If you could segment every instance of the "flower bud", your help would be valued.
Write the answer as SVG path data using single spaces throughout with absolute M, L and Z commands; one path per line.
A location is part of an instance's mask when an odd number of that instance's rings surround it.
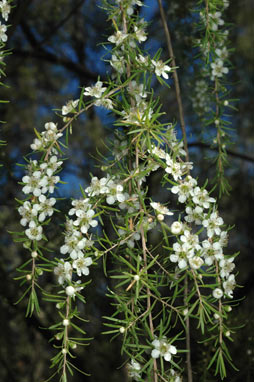
M 67 295 L 70 296 L 74 296 L 75 294 L 75 288 L 72 286 L 67 286 L 65 290 Z
M 176 221 L 172 223 L 171 228 L 171 232 L 174 234 L 180 234 L 182 232 L 183 226 L 181 222 Z
M 65 326 L 68 326 L 70 322 L 69 321 L 68 319 L 64 319 L 62 323 L 64 327 Z

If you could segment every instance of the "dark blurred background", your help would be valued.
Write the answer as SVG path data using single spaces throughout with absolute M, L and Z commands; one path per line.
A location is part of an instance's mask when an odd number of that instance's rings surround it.
M 102 80 L 111 69 L 101 58 L 106 52 L 101 44 L 112 31 L 99 1 L 91 0 L 14 0 L 7 47 L 12 53 L 5 59 L 7 76 L 4 82 L 9 88 L 1 87 L 1 99 L 8 99 L 11 103 L 1 105 L 1 119 L 8 122 L 1 127 L 1 138 L 9 143 L 0 149 L 0 159 L 2 164 L 0 182 L 0 337 L 0 380 L 4 382 L 37 382 L 47 379 L 50 375 L 49 367 L 54 351 L 49 343 L 51 333 L 43 329 L 55 321 L 55 308 L 42 302 L 41 315 L 25 319 L 25 301 L 18 305 L 13 304 L 21 296 L 22 290 L 13 278 L 17 275 L 15 269 L 27 259 L 27 254 L 23 247 L 14 242 L 8 231 L 21 231 L 14 198 L 22 198 L 21 187 L 17 185 L 24 172 L 16 163 L 24 163 L 23 156 L 29 152 L 35 129 L 42 131 L 45 121 L 58 121 L 52 109 L 59 109 L 70 99 L 79 98 L 80 87 L 95 83 L 99 74 Z M 243 326 L 232 336 L 235 340 L 230 346 L 233 360 L 240 371 L 236 372 L 229 367 L 227 381 L 254 381 L 254 269 L 253 252 L 254 134 L 253 102 L 254 54 L 254 5 L 252 0 L 236 0 L 231 2 L 224 19 L 233 23 L 230 30 L 233 51 L 231 57 L 233 68 L 229 75 L 232 86 L 232 98 L 239 99 L 235 104 L 239 110 L 232 112 L 229 118 L 233 126 L 232 144 L 229 148 L 229 165 L 226 176 L 232 188 L 230 195 L 224 195 L 219 201 L 220 210 L 225 222 L 235 227 L 230 232 L 228 253 L 241 252 L 236 261 L 238 274 L 237 281 L 242 286 L 235 291 L 235 298 L 242 300 L 232 310 L 230 326 Z M 207 148 L 201 137 L 201 123 L 193 110 L 190 98 L 193 88 L 191 80 L 193 76 L 192 13 L 195 2 L 187 0 L 165 1 L 165 9 L 170 28 L 182 91 L 190 154 L 190 159 L 194 162 L 195 172 L 202 184 L 207 178 L 212 179 L 215 175 L 214 152 Z M 89 346 L 77 351 L 76 366 L 91 374 L 90 378 L 77 374 L 71 381 L 112 382 L 127 381 L 125 369 L 120 367 L 124 361 L 120 356 L 120 344 L 99 333 L 104 329 L 102 315 L 111 315 L 112 308 L 105 294 L 109 281 L 104 277 L 102 269 L 98 267 L 92 271 L 93 284 L 86 290 L 87 305 L 79 308 L 90 323 L 86 325 L 88 335 L 95 338 Z M 85 186 L 90 179 L 89 171 L 98 176 L 102 175 L 100 168 L 95 166 L 96 148 L 103 154 L 108 155 L 104 140 L 111 137 L 113 117 L 101 110 L 91 108 L 87 114 L 74 124 L 68 157 L 61 177 L 69 183 L 59 189 L 58 196 L 80 197 L 79 184 Z M 144 47 L 155 52 L 159 47 L 163 48 L 162 59 L 167 59 L 165 40 L 156 1 L 144 1 L 149 7 L 141 9 L 142 16 L 151 22 L 149 29 L 149 37 Z M 156 85 L 155 90 L 160 96 L 168 122 L 178 120 L 176 99 L 173 87 L 169 90 Z M 194 358 L 194 372 L 203 368 L 202 361 L 206 355 L 204 351 Z M 48 233 L 53 246 L 57 246 L 59 239 L 59 231 Z M 49 276 L 43 276 L 42 281 L 45 285 L 52 282 Z M 208 375 L 204 382 L 220 380 Z M 67 210 L 69 203 L 62 203 L 63 212 Z M 177 124 L 178 137 L 182 138 Z

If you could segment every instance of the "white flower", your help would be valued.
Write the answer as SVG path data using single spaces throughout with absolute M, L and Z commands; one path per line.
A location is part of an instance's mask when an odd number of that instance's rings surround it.
M 82 255 L 82 251 L 87 245 L 88 247 L 88 241 L 86 238 L 82 237 L 82 233 L 80 231 L 76 230 L 75 231 L 75 226 L 72 226 L 67 232 L 65 236 L 65 244 L 61 246 L 60 251 L 61 254 L 65 254 L 69 253 L 72 259 L 77 259 L 78 255 Z M 70 225 L 74 223 L 70 219 L 67 223 Z
M 70 209 L 68 213 L 70 215 L 74 215 L 79 216 L 77 215 L 81 212 L 77 212 L 81 210 L 81 211 L 86 210 L 91 208 L 91 204 L 89 203 L 90 199 L 88 198 L 85 199 L 75 200 L 72 201 L 72 206 L 74 207 Z
M 181 269 L 185 268 L 187 266 L 186 253 L 182 245 L 177 242 L 173 244 L 173 249 L 175 252 L 175 253 L 170 255 L 170 261 L 175 263 L 178 262 L 178 267 Z
M 147 40 L 147 37 L 145 32 L 144 29 L 140 28 L 139 28 L 136 26 L 134 26 L 135 37 L 136 37 L 139 43 L 143 42 Z
M 137 58 L 136 56 L 137 63 L 143 68 L 151 69 L 151 64 L 149 62 L 149 56 L 142 56 L 140 53 Z
M 174 371 L 176 370 L 170 369 L 170 377 L 169 382 L 182 382 L 182 378 Z
M 226 258 L 220 260 L 219 265 L 221 269 L 220 272 L 220 276 L 223 278 L 228 278 L 230 274 L 234 269 L 235 268 L 235 264 L 233 263 L 234 259 L 233 257 L 232 257 L 228 259 L 224 259 Z
M 212 292 L 214 298 L 219 299 L 223 296 L 223 291 L 219 288 L 217 288 L 213 290 L 213 294 Z
M 154 348 L 152 351 L 151 356 L 156 359 L 156 358 L 160 357 L 160 356 L 164 358 L 164 360 L 169 362 L 171 359 L 173 353 L 173 355 L 177 353 L 177 351 L 176 347 L 172 345 L 167 341 L 165 337 L 164 336 L 161 340 L 157 339 L 155 339 L 152 343 L 152 344 Z
M 181 222 L 177 221 L 176 221 L 174 222 L 173 222 L 170 228 L 172 233 L 176 235 L 180 234 L 182 232 L 183 228 L 183 224 Z
M 150 205 L 155 209 L 158 214 L 157 215 L 158 220 L 162 221 L 163 219 L 164 221 L 164 215 L 173 215 L 173 213 L 169 211 L 167 207 L 164 206 L 159 203 L 155 202 L 151 202 Z
M 6 25 L 2 24 L 1 23 L 0 21 L 0 41 L 5 42 L 7 41 L 7 34 L 5 33 L 7 30 L 7 29 Z
M 44 172 L 45 170 L 46 175 L 49 176 L 49 177 L 53 175 L 62 164 L 63 163 L 62 161 L 58 161 L 58 159 L 56 155 L 52 155 L 54 156 L 50 157 L 50 160 L 41 164 L 40 167 Z
M 110 61 L 110 65 L 119 73 L 121 74 L 125 72 L 125 62 L 124 57 L 117 57 L 117 56 L 113 54 Z
M 96 98 L 100 98 L 107 88 L 105 87 L 101 87 L 103 86 L 103 82 L 99 81 L 97 81 L 95 85 L 92 87 L 86 87 L 84 93 L 84 95 L 89 96 L 95 97 Z
M 60 177 L 58 176 L 50 176 L 46 175 L 40 180 L 39 185 L 41 188 L 40 193 L 44 193 L 42 194 L 49 192 L 49 193 L 53 193 L 55 189 L 55 185 L 60 181 Z M 35 195 L 38 196 L 40 195 Z
M 105 108 L 109 110 L 112 110 L 113 108 L 113 102 L 108 98 L 102 98 L 95 101 L 95 106 L 100 106 Z
M 203 210 L 200 206 L 196 206 L 196 207 L 192 209 L 191 207 L 187 206 L 186 208 L 186 212 L 188 215 L 183 218 L 189 223 L 195 222 L 196 225 L 200 225 L 202 221 L 203 214 Z
M 209 196 L 208 191 L 204 189 L 203 190 L 199 187 L 195 187 L 191 192 L 191 194 L 194 204 L 198 204 L 199 205 L 203 208 L 207 209 L 210 207 L 210 203 L 215 203 L 216 201 L 217 200 Z
M 217 249 L 217 246 L 222 247 L 223 247 L 227 246 L 228 242 L 228 235 L 227 231 L 221 231 L 220 233 L 220 237 L 218 239 L 213 245 L 214 249 Z
M 131 124 L 135 124 L 139 125 L 143 123 L 152 118 L 153 110 L 145 101 L 140 101 L 137 107 L 131 107 L 128 111 L 124 111 L 122 112 L 123 118 L 125 121 Z
M 5 21 L 8 21 L 9 14 L 11 10 L 11 8 L 7 0 L 2 0 L 0 3 L 0 8 L 2 13 L 2 17 L 3 17 Z
M 57 126 L 56 124 L 52 122 L 49 122 L 45 124 L 45 131 L 41 133 L 41 134 L 44 144 L 50 144 L 55 141 L 59 138 L 62 137 L 63 134 L 58 131 Z
M 76 269 L 78 275 L 80 278 L 82 274 L 87 276 L 89 273 L 89 268 L 88 268 L 92 263 L 92 259 L 91 257 L 87 257 L 85 258 L 83 254 L 79 254 L 77 259 L 73 261 L 73 268 Z
M 223 5 L 225 10 L 229 5 L 229 0 L 223 0 Z
M 189 196 L 193 188 L 196 186 L 197 182 L 195 179 L 188 175 L 184 180 L 185 181 L 181 183 L 177 186 L 173 186 L 171 189 L 171 192 L 175 194 L 179 194 L 178 199 L 179 202 L 181 203 L 185 203 L 185 202 Z
M 108 39 L 111 43 L 116 44 L 116 46 L 120 45 L 128 35 L 119 30 L 115 33 L 115 34 L 110 36 Z
M 202 258 L 197 256 L 195 256 L 189 259 L 189 263 L 191 267 L 191 268 L 195 269 L 199 269 L 203 264 L 204 262 Z
M 48 216 L 52 216 L 52 215 L 54 211 L 52 207 L 53 207 L 56 202 L 56 199 L 54 198 L 50 198 L 48 199 L 44 196 L 46 195 L 40 195 L 39 198 L 38 197 L 40 204 L 36 203 L 33 207 L 35 211 L 39 212 L 39 216 L 38 218 L 39 222 L 43 222 L 46 218 Z
M 213 31 L 217 31 L 218 30 L 218 26 L 224 25 L 224 20 L 221 19 L 221 12 L 217 12 L 213 13 L 209 13 L 209 19 L 211 28 Z
M 207 234 L 209 238 L 213 237 L 216 233 L 216 235 L 220 235 L 221 231 L 220 226 L 224 223 L 222 218 L 220 217 L 219 216 L 217 211 L 216 211 L 212 213 L 211 214 L 208 218 L 204 219 L 202 223 L 205 228 L 207 228 Z
M 23 193 L 26 194 L 33 193 L 34 196 L 40 196 L 41 194 L 41 190 L 40 181 L 41 175 L 42 175 L 40 171 L 35 171 L 31 176 L 27 175 L 22 178 L 22 182 L 26 184 L 25 185 L 22 189 Z
M 62 108 L 62 115 L 66 115 L 73 111 L 75 109 L 79 102 L 79 99 L 75 99 L 77 100 L 69 100 L 66 105 L 65 104 Z
M 91 180 L 90 186 L 85 189 L 87 190 L 85 190 L 88 194 L 90 196 L 94 196 L 107 193 L 109 192 L 109 188 L 107 187 L 107 183 L 109 180 L 109 178 L 104 178 L 98 179 L 97 177 L 93 177 Z
M 216 61 L 211 63 L 212 72 L 212 76 L 217 77 L 221 77 L 224 75 L 222 74 L 227 74 L 229 71 L 229 69 L 223 66 L 223 61 L 220 59 L 216 59 Z
M 158 147 L 154 146 L 152 146 L 152 150 L 151 153 L 156 156 L 162 159 L 166 159 L 167 154 L 166 153 L 164 150 Z M 149 152 L 150 154 L 150 150 L 148 150 Z
M 168 154 L 166 157 L 166 162 L 167 166 L 165 169 L 166 172 L 172 175 L 175 181 L 176 181 L 182 178 L 183 173 L 181 164 L 172 159 L 171 158 Z
M 20 223 L 22 226 L 26 226 L 30 221 L 34 219 L 34 218 L 37 214 L 37 211 L 33 209 L 33 207 L 29 201 L 25 201 L 22 206 L 18 208 L 18 211 L 22 218 L 20 222 Z
M 147 93 L 146 92 L 143 84 L 140 84 L 133 80 L 134 81 L 131 81 L 127 88 L 129 93 L 134 96 L 137 102 L 140 102 L 142 98 L 146 98 L 147 97 Z
M 215 52 L 220 59 L 222 60 L 226 60 L 228 56 L 228 51 L 226 47 L 224 47 L 221 49 L 217 48 L 216 50 L 215 48 Z
M 183 148 L 184 144 L 183 141 L 179 141 L 176 136 L 176 134 L 172 126 L 168 126 L 168 142 L 172 150 L 175 154 L 180 155 L 186 156 L 186 153 L 184 149 Z M 185 165 L 184 163 L 183 165 Z
M 88 211 L 78 210 L 77 213 L 78 219 L 73 222 L 74 226 L 80 226 L 80 231 L 85 234 L 87 233 L 90 226 L 92 227 L 96 227 L 98 224 L 97 220 L 92 219 L 95 214 L 95 211 L 91 209 L 87 210 Z
M 231 298 L 233 298 L 233 289 L 234 289 L 236 284 L 235 277 L 233 274 L 231 274 L 226 281 L 223 282 L 223 287 L 226 295 L 227 295 Z
M 60 261 L 58 265 L 54 268 L 54 272 L 57 277 L 58 275 L 58 283 L 62 285 L 65 281 L 70 281 L 72 276 L 72 267 L 70 263 L 68 262 L 64 262 L 63 258 L 62 260 L 61 258 Z
M 30 221 L 29 226 L 29 228 L 25 230 L 25 233 L 30 240 L 40 241 L 42 238 L 42 232 L 43 230 L 41 226 L 37 225 L 35 221 Z
M 117 201 L 121 203 L 125 201 L 125 196 L 123 192 L 123 186 L 119 184 L 115 184 L 112 180 L 110 180 L 107 185 L 109 189 L 109 192 L 106 198 L 106 202 L 110 205 L 114 204 Z
M 171 70 L 170 66 L 167 65 L 162 62 L 164 61 L 161 60 L 157 61 L 153 60 L 151 61 L 155 68 L 155 72 L 157 76 L 161 76 L 165 78 L 166 79 L 170 78 L 169 77 L 167 73 L 168 72 L 172 71 Z
M 131 0 L 131 4 L 130 4 L 127 9 L 127 13 L 130 17 L 132 15 L 134 11 L 133 8 L 135 5 L 142 6 L 143 6 L 142 2 L 139 0 Z M 116 1 L 119 3 L 119 0 Z
M 194 250 L 200 250 L 201 248 L 201 246 L 199 244 L 199 239 L 198 235 L 194 234 L 191 234 L 189 230 L 185 230 L 183 235 L 180 236 L 180 240 L 182 241 L 183 245 L 182 244 L 183 249 L 186 253 L 188 257 L 191 256 L 193 256 L 194 252 Z
M 37 138 L 36 137 L 33 141 L 33 142 L 30 146 L 32 150 L 37 151 L 35 150 L 40 150 L 43 146 L 43 140 L 41 140 Z
M 141 378 L 140 372 L 141 368 L 141 365 L 133 359 L 131 359 L 131 363 L 129 364 L 127 364 L 128 372 L 128 376 L 136 381 L 138 381 L 139 378 Z

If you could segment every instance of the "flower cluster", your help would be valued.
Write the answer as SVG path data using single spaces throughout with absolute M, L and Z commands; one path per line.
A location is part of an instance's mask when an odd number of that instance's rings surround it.
M 0 3 L 0 12 L 2 16 L 2 17 L 7 23 L 9 16 L 11 10 L 10 1 L 5 0 L 1 0 Z M 7 29 L 7 27 L 4 23 L 3 25 L 0 21 L 0 44 L 2 44 L 2 45 L 6 42 L 8 38 L 6 33 Z
M 48 148 L 50 149 L 53 144 L 60 138 L 63 136 L 62 132 L 58 130 L 57 126 L 54 122 L 49 122 L 45 124 L 45 129 L 41 134 L 37 133 L 38 137 L 34 139 L 33 143 L 31 145 L 31 149 L 35 151 L 40 150 L 44 150 Z M 55 154 L 57 154 L 57 150 L 56 149 L 52 149 Z
M 0 21 L 0 63 L 3 63 L 4 58 L 7 53 L 4 49 L 6 43 L 8 39 L 7 32 L 6 34 L 8 26 Z M 6 23 L 8 21 L 11 9 L 11 5 L 12 0 L 1 0 L 0 3 L 0 14 L 2 18 Z M 3 73 L 4 74 L 2 67 L 0 73 L 0 79 Z
M 66 223 L 65 238 L 65 242 L 60 249 L 61 254 L 68 255 L 71 260 L 65 262 L 62 258 L 54 271 L 58 278 L 59 284 L 64 284 L 64 282 L 71 282 L 72 278 L 71 275 L 74 270 L 79 277 L 89 275 L 89 266 L 92 265 L 93 261 L 91 257 L 86 254 L 90 252 L 93 245 L 92 234 L 89 235 L 88 232 L 91 228 L 95 228 L 98 224 L 98 222 L 95 218 L 95 212 L 90 203 L 89 197 L 84 199 L 76 200 L 72 200 L 72 208 L 70 209 L 68 214 L 73 217 L 72 219 L 68 218 Z M 74 281 L 74 285 L 78 283 Z M 73 291 L 73 297 L 75 294 Z
M 218 150 L 217 161 L 217 178 L 219 181 L 220 194 L 230 192 L 230 187 L 224 174 L 224 169 L 228 164 L 226 148 L 231 139 L 230 132 L 228 128 L 228 110 L 224 109 L 230 107 L 229 100 L 225 98 L 230 94 L 231 86 L 226 77 L 229 71 L 231 65 L 229 59 L 230 47 L 229 32 L 226 21 L 224 21 L 224 12 L 229 5 L 228 1 L 220 1 L 212 0 L 208 2 L 200 2 L 199 7 L 200 18 L 199 27 L 200 38 L 195 41 L 195 47 L 199 48 L 200 54 L 197 63 L 194 90 L 191 97 L 194 109 L 201 119 L 203 126 L 205 121 L 206 126 L 213 125 L 214 128 L 209 129 L 209 134 L 211 141 L 211 147 L 215 145 Z
M 186 175 L 185 167 L 182 163 L 179 167 L 179 173 L 177 177 L 171 173 L 174 180 L 179 183 L 170 188 L 171 192 L 177 195 L 179 203 L 186 204 L 184 223 L 177 221 L 173 222 L 171 226 L 171 232 L 177 236 L 177 241 L 173 245 L 173 252 L 169 257 L 171 262 L 176 263 L 181 270 L 187 267 L 196 271 L 205 265 L 210 266 L 217 262 L 220 276 L 223 280 L 222 287 L 224 291 L 221 296 L 225 295 L 231 298 L 233 297 L 232 293 L 235 286 L 235 280 L 232 272 L 235 266 L 233 262 L 233 258 L 226 258 L 223 253 L 223 248 L 227 243 L 227 231 L 223 230 L 224 222 L 215 207 L 216 199 L 210 196 L 207 190 L 198 186 L 196 180 L 190 175 Z M 179 162 L 159 147 L 152 147 L 152 154 L 156 157 L 165 161 L 164 171 L 168 174 L 167 166 L 169 159 L 177 164 Z M 192 230 L 196 226 L 202 227 L 199 235 Z M 206 231 L 206 237 L 201 240 L 201 233 L 203 238 Z M 152 204 L 154 208 L 159 206 Z
M 222 12 L 227 8 L 229 4 L 228 2 L 224 2 L 221 11 L 217 11 L 215 6 L 211 3 L 210 7 L 204 9 L 200 11 L 200 16 L 203 23 L 206 29 L 211 36 L 212 46 L 207 44 L 210 44 L 210 40 L 203 45 L 200 40 L 200 46 L 203 54 L 213 59 L 210 61 L 211 71 L 211 78 L 213 81 L 215 77 L 221 77 L 229 72 L 228 68 L 223 65 L 227 61 L 228 55 L 228 50 L 225 44 L 228 36 L 228 31 L 224 29 L 221 30 L 220 27 L 224 27 L 225 23 L 222 17 Z
M 207 81 L 203 78 L 201 76 L 201 79 L 196 80 L 194 86 L 194 90 L 192 93 L 191 98 L 193 107 L 197 114 L 202 117 L 204 114 L 209 112 L 210 110 L 210 105 L 211 97 L 209 93 L 209 89 Z
M 22 192 L 31 199 L 20 203 L 23 204 L 17 209 L 22 218 L 20 222 L 23 226 L 29 226 L 25 231 L 26 236 L 31 240 L 40 241 L 42 238 L 43 229 L 41 225 L 47 218 L 52 216 L 54 211 L 54 206 L 57 200 L 53 197 L 48 196 L 54 192 L 56 184 L 60 181 L 60 177 L 54 174 L 59 171 L 63 161 L 59 161 L 56 155 L 48 156 L 48 160 L 41 163 L 36 160 L 30 161 L 27 166 L 27 174 L 22 179 L 23 185 Z
M 117 181 L 118 180 L 114 177 L 107 176 L 100 179 L 99 180 L 96 176 L 92 178 L 90 186 L 86 188 L 85 192 L 86 191 L 89 197 L 91 197 L 101 195 L 106 195 L 106 202 L 110 205 L 111 205 L 117 202 L 121 203 L 125 201 L 125 198 L 124 189 L 121 183 Z

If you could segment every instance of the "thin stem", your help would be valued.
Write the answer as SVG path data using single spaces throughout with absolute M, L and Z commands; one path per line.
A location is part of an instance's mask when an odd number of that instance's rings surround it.
M 149 288 L 147 285 L 147 306 L 145 312 L 149 311 L 148 318 L 149 316 L 149 325 L 152 337 L 154 337 L 154 330 L 152 314 L 151 309 L 151 293 Z M 147 260 L 146 243 L 144 231 L 142 223 L 140 229 L 142 245 L 143 258 L 144 262 L 144 267 L 147 268 Z M 158 382 L 158 377 L 157 370 L 158 372 L 157 362 L 154 358 L 153 364 L 153 368 L 154 382 Z M 122 13 L 123 23 L 123 30 L 125 34 L 128 31 L 126 18 L 125 14 L 121 6 L 120 7 Z M 136 142 L 136 156 L 135 160 L 136 168 L 137 170 L 139 166 L 139 157 L 138 142 Z M 131 74 L 131 68 L 128 62 L 126 67 L 127 73 L 127 78 L 130 78 Z M 132 164 L 131 157 L 129 154 L 129 170 L 132 171 Z M 130 99 L 131 105 L 133 108 L 135 105 L 135 101 L 132 96 Z M 129 220 L 130 229 L 133 230 L 133 223 L 132 218 Z M 129 192 L 131 195 L 132 191 L 131 179 L 130 178 L 129 185 Z M 137 187 L 140 192 L 140 183 L 141 182 L 137 181 Z M 140 203 L 140 210 L 142 207 Z M 131 83 L 130 86 L 131 89 Z
M 220 298 L 218 302 L 219 308 L 219 342 L 220 346 L 222 346 L 223 340 L 223 325 L 222 308 L 222 303 Z M 221 279 L 219 275 L 219 267 L 218 262 L 219 261 L 215 260 L 216 269 L 217 277 L 217 281 L 220 286 L 221 284 Z
M 64 378 L 66 376 L 67 358 L 68 339 L 68 325 L 66 325 L 64 329 L 64 335 L 63 348 L 64 352 L 63 356 L 63 364 L 62 369 L 63 367 L 63 372 L 62 374 Z M 68 296 L 66 300 L 66 310 L 65 319 L 67 319 L 68 321 L 70 306 L 70 297 Z
M 163 267 L 159 261 L 155 260 L 155 257 L 152 254 L 148 249 L 148 247 L 146 250 L 150 257 L 152 257 L 152 259 L 156 261 L 154 262 L 159 266 L 166 275 L 172 280 L 172 275 Z
M 146 287 L 147 293 L 147 311 L 149 311 L 148 317 L 149 321 L 149 326 L 151 333 L 151 334 L 154 339 L 154 329 L 152 313 L 151 308 L 151 292 L 149 286 Z M 146 240 L 144 231 L 143 222 L 140 227 L 141 238 L 142 248 L 143 258 L 144 264 L 144 268 L 147 268 L 147 256 L 148 250 L 146 244 Z M 155 358 L 153 361 L 153 368 L 154 382 L 158 382 L 158 370 L 157 361 Z M 136 169 L 140 168 L 139 167 L 139 155 L 138 142 L 136 142 L 136 151 L 135 149 L 136 157 Z M 141 189 L 140 182 L 138 179 L 137 183 L 137 187 L 140 195 Z M 140 211 L 143 210 L 141 203 L 140 205 Z
M 183 138 L 185 153 L 186 151 L 186 159 L 187 163 L 189 161 L 189 157 L 187 139 L 185 123 L 184 119 L 184 115 L 180 86 L 177 72 L 175 69 L 173 72 L 173 77 L 175 86 L 176 96 L 178 107 L 180 123 Z M 162 5 L 162 1 L 158 0 L 158 1 L 161 17 L 162 22 L 165 33 L 167 43 L 167 47 L 169 55 L 169 56 L 171 58 L 172 66 L 176 68 L 176 64 L 172 45 L 171 38 L 169 30 L 166 19 L 165 13 Z
M 186 356 L 187 372 L 188 378 L 188 382 L 192 382 L 193 381 L 192 374 L 191 354 L 190 332 L 190 322 L 189 317 L 187 314 L 186 321 L 186 326 L 185 330 L 186 336 L 186 349 L 187 351 Z M 185 278 L 184 285 L 184 302 L 187 307 L 188 288 L 188 273 Z
M 217 128 L 217 136 L 218 154 L 218 159 L 219 177 L 220 180 L 223 175 L 223 165 L 221 155 L 222 157 L 222 150 L 221 135 L 221 131 L 219 125 Z M 216 78 L 215 83 L 215 87 L 216 105 L 216 121 L 218 120 L 219 116 L 219 104 L 218 85 L 218 81 Z
M 68 120 L 68 122 L 58 131 L 61 133 L 69 127 L 73 121 L 83 113 L 93 106 L 94 106 L 96 101 L 94 101 L 84 108 L 79 111 L 75 113 L 75 115 Z M 45 161 L 47 161 L 52 148 L 57 143 L 58 137 L 57 139 L 53 141 L 47 150 L 45 157 Z M 118 91 L 122 88 L 128 85 L 126 84 L 118 86 L 114 89 L 112 89 L 108 94 L 107 92 L 107 97 L 111 96 L 113 94 Z
M 149 325 L 152 337 L 154 338 L 154 330 L 153 319 L 151 309 L 151 292 L 149 287 L 147 285 L 147 309 L 149 312 L 148 319 L 149 317 Z M 147 252 L 145 236 L 144 232 L 143 225 L 141 225 L 140 230 L 141 234 L 142 250 L 143 254 L 144 266 L 147 267 Z M 158 382 L 158 373 L 157 375 L 158 370 L 156 358 L 155 360 L 154 358 L 153 365 L 154 382 Z

